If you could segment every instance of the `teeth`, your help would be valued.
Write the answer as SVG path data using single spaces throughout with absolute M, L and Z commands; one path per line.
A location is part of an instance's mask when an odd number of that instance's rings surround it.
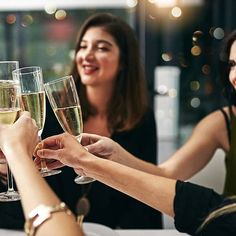
M 84 69 L 95 69 L 97 67 L 91 66 L 84 66 Z

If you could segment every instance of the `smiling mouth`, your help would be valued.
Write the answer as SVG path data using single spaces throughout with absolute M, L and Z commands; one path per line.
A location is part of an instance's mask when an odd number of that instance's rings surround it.
M 85 74 L 89 74 L 94 72 L 98 70 L 98 67 L 94 66 L 86 65 L 84 66 L 83 67 L 83 71 Z

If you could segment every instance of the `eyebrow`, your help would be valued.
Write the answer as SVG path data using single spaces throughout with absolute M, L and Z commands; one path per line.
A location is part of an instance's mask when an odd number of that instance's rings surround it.
M 109 45 L 109 46 L 113 46 L 113 44 L 108 41 L 104 40 L 97 40 L 96 42 L 97 44 L 102 43 Z M 87 42 L 87 40 L 81 40 L 81 42 Z

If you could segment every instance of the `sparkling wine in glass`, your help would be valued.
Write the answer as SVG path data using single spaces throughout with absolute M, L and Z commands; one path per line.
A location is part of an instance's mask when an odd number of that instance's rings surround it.
M 13 80 L 12 73 L 13 70 L 18 69 L 19 65 L 18 61 L 0 61 L 0 124 L 4 124 L 11 125 L 18 119 L 20 111 L 19 94 L 19 83 Z M 0 201 L 7 202 L 20 200 L 20 196 L 18 192 L 14 190 L 13 177 L 8 165 L 5 160 L 1 160 L 1 164 L 6 164 L 7 168 L 7 191 L 0 193 Z
M 43 84 L 43 77 L 41 68 L 37 66 L 32 66 L 30 67 L 25 67 L 15 70 L 12 72 L 14 79 L 19 81 L 20 86 L 21 98 L 21 102 L 22 110 L 28 111 L 31 113 L 31 117 L 35 120 L 38 128 L 38 133 L 39 141 L 41 141 L 41 136 L 44 126 L 46 113 L 46 109 L 45 94 Z M 45 159 L 41 159 L 41 167 L 40 172 L 43 177 L 49 176 L 61 173 L 61 170 L 50 170 L 46 165 Z
M 50 82 L 44 84 L 44 86 L 48 99 L 56 117 L 64 131 L 69 133 L 75 136 L 80 143 L 80 135 L 83 131 L 82 111 L 81 110 L 78 94 L 76 88 L 73 77 L 71 76 L 66 76 Z M 86 184 L 94 181 L 94 179 L 90 177 L 84 176 L 77 176 L 75 179 L 75 183 L 80 184 Z

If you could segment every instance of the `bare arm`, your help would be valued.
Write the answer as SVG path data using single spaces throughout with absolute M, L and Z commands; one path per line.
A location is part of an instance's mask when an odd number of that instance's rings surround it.
M 174 215 L 173 210 L 173 201 L 175 194 L 175 185 L 176 181 L 153 175 L 122 165 L 118 163 L 101 158 L 99 158 L 86 151 L 77 141 L 74 137 L 66 133 L 65 134 L 53 136 L 42 141 L 45 149 L 37 151 L 37 155 L 42 158 L 55 159 L 59 161 L 63 164 L 72 167 L 78 172 L 84 175 L 93 177 L 98 180 L 143 202 L 152 207 L 172 216 Z M 117 145 L 116 148 L 117 155 L 130 155 L 122 147 L 111 140 L 106 138 L 105 141 L 110 141 L 110 143 L 106 142 L 106 147 L 110 147 L 110 145 Z M 113 146 L 110 150 L 114 150 Z
M 217 111 L 212 113 L 199 122 L 195 128 L 192 134 L 186 143 L 178 150 L 166 161 L 160 164 L 158 167 L 161 171 L 162 175 L 172 178 L 177 179 L 185 180 L 191 177 L 205 167 L 211 159 L 218 148 L 223 149 L 226 153 L 229 149 L 229 145 L 226 126 L 223 115 L 220 111 Z
M 83 165 L 83 170 L 87 175 L 91 176 L 101 182 L 139 200 L 156 209 L 160 211 L 173 217 L 174 216 L 173 203 L 175 195 L 175 187 L 176 181 L 169 179 L 150 174 L 104 159 L 98 158 L 94 158 L 90 161 L 85 161 L 84 163 L 80 162 L 80 169 Z
M 28 216 L 29 212 L 41 204 L 52 206 L 61 202 L 45 181 L 40 175 L 31 158 L 32 154 L 37 142 L 37 128 L 32 121 L 29 116 L 25 114 L 24 116 L 20 117 L 14 125 L 10 127 L 0 127 L 0 146 L 6 157 L 15 178 L 22 200 L 23 208 L 25 216 Z M 52 218 L 41 225 L 36 233 L 37 236 L 58 235 L 62 236 L 69 235 L 82 235 L 80 230 L 73 217 L 68 215 L 64 212 L 60 212 L 52 214 Z
M 186 180 L 205 167 L 213 156 L 217 148 L 221 148 L 225 151 L 229 150 L 229 145 L 227 135 L 227 131 L 222 113 L 218 111 L 213 113 L 212 113 L 202 120 L 195 128 L 189 140 L 166 161 L 157 166 L 139 159 L 124 150 L 119 148 L 117 143 L 113 143 L 107 145 L 107 142 L 111 142 L 108 138 L 90 134 L 83 134 L 82 144 L 86 146 L 90 152 L 122 164 L 153 174 L 176 179 Z

